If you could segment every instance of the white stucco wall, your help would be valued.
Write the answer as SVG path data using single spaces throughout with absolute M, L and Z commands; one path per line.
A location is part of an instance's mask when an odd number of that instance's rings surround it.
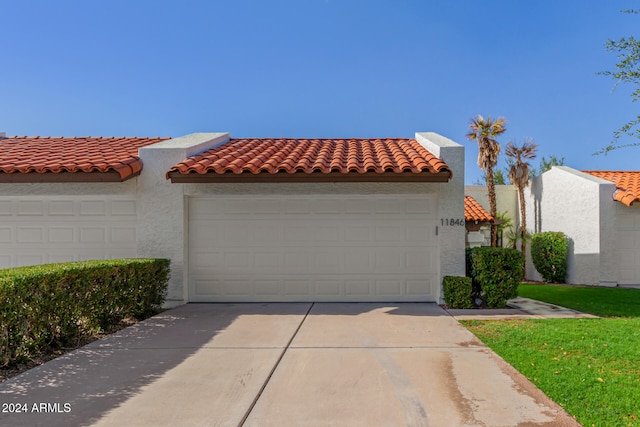
M 439 231 L 438 235 L 440 250 L 440 286 L 443 277 L 447 275 L 458 276 L 465 276 L 465 235 L 466 231 L 464 225 L 464 147 L 457 143 L 436 133 L 427 132 L 425 133 L 416 133 L 416 140 L 437 157 L 443 160 L 452 170 L 453 178 L 447 183 L 435 184 L 436 190 L 439 194 Z M 452 218 L 461 218 L 459 225 L 447 225 L 446 220 Z M 440 291 L 440 301 L 443 295 Z
M 614 266 L 609 257 L 613 248 L 613 225 L 615 221 L 614 204 L 612 197 L 615 188 L 614 184 L 565 166 L 556 166 L 533 180 L 528 194 L 527 207 L 527 218 L 534 233 L 545 231 L 563 231 L 569 239 L 567 283 L 593 285 L 608 284 L 615 281 Z M 541 280 L 541 276 L 536 272 L 528 255 L 527 278 L 534 280 Z
M 177 305 L 186 301 L 185 272 L 185 234 L 186 222 L 184 192 L 184 186 L 180 184 L 173 184 L 165 178 L 167 171 L 181 161 L 190 156 L 224 143 L 229 140 L 229 133 L 197 133 L 140 148 L 139 155 L 145 166 L 137 182 L 137 193 L 139 202 L 138 223 L 138 257 L 148 257 L 169 258 L 171 262 L 171 275 L 167 297 L 167 306 Z

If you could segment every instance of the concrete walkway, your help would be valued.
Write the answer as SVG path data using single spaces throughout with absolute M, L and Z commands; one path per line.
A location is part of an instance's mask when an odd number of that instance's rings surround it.
M 0 404 L 0 425 L 15 426 L 239 426 L 497 426 L 578 426 L 571 417 L 473 336 L 449 314 L 436 304 L 310 303 L 279 304 L 191 304 L 167 311 L 0 384 Z
M 564 307 L 543 302 L 527 298 L 519 297 L 507 301 L 508 308 L 502 309 L 446 309 L 447 313 L 459 320 L 486 320 L 509 319 L 532 319 L 555 318 L 597 318 L 597 316 L 581 312 Z

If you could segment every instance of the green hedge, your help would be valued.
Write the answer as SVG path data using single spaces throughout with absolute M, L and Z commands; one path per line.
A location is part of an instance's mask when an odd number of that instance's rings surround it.
M 533 263 L 536 269 L 541 275 L 545 282 L 554 283 L 565 283 L 567 267 L 568 246 L 568 242 L 565 234 L 561 232 L 549 232 L 536 233 L 532 236 L 531 247 L 531 255 Z
M 459 309 L 466 309 L 474 307 L 472 295 L 472 279 L 469 277 L 445 276 L 443 279 L 443 292 L 445 304 L 450 308 Z
M 470 270 L 469 274 L 473 282 L 473 292 L 474 296 L 483 300 L 488 307 L 495 308 L 505 307 L 507 300 L 517 296 L 518 287 L 524 276 L 523 267 L 523 255 L 518 251 L 510 248 L 478 247 L 468 251 L 468 262 Z
M 0 270 L 0 366 L 22 362 L 49 348 L 58 348 L 74 344 L 82 336 L 102 331 L 107 331 L 127 316 L 142 318 L 158 311 L 165 300 L 169 273 L 169 261 L 165 259 L 126 259 L 122 260 L 92 261 L 41 265 Z

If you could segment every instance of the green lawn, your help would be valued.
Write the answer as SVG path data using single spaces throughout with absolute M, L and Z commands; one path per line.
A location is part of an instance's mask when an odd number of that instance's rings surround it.
M 601 319 L 561 319 L 482 321 L 461 322 L 497 353 L 532 381 L 551 398 L 561 405 L 581 423 L 586 426 L 640 426 L 640 290 L 629 289 L 534 285 L 522 285 L 520 295 L 603 316 Z
M 611 317 L 640 317 L 640 289 L 593 287 L 563 286 L 556 285 L 519 285 L 519 296 L 539 300 L 600 316 Z

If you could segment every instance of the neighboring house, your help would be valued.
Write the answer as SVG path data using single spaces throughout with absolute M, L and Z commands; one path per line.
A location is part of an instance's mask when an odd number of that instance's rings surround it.
M 495 220 L 472 196 L 465 196 L 464 201 L 465 224 L 466 234 L 466 247 L 469 248 L 484 246 L 491 246 L 491 242 L 490 229 L 491 225 Z
M 614 286 L 640 284 L 640 206 L 634 203 L 640 200 L 640 172 L 610 171 L 580 171 L 564 166 L 556 166 L 533 180 L 527 205 L 528 221 L 533 225 L 533 232 L 550 231 L 563 231 L 569 239 L 569 249 L 567 283 Z M 529 260 L 529 279 L 541 280 Z
M 169 257 L 172 270 L 167 306 L 198 301 L 441 301 L 441 280 L 444 275 L 464 275 L 464 229 L 460 222 L 448 224 L 447 218 L 463 218 L 464 172 L 464 147 L 434 133 L 417 133 L 414 139 L 233 139 L 227 133 L 199 133 L 177 138 L 62 138 L 0 137 L 0 267 L 78 260 L 129 257 Z
M 520 220 L 520 214 L 517 191 L 515 187 L 511 185 L 496 185 L 496 201 L 498 214 L 504 214 L 506 218 L 511 220 L 511 225 L 512 229 L 519 226 Z M 489 199 L 486 185 L 466 185 L 464 191 L 465 195 L 472 197 L 485 211 L 489 212 Z M 508 247 L 509 243 L 506 238 L 507 233 L 512 230 L 507 229 L 498 234 L 498 244 L 504 247 Z M 490 231 L 488 227 L 484 227 L 483 232 L 487 231 L 487 244 L 480 244 L 483 246 L 490 246 Z M 471 238 L 480 238 L 476 235 Z

